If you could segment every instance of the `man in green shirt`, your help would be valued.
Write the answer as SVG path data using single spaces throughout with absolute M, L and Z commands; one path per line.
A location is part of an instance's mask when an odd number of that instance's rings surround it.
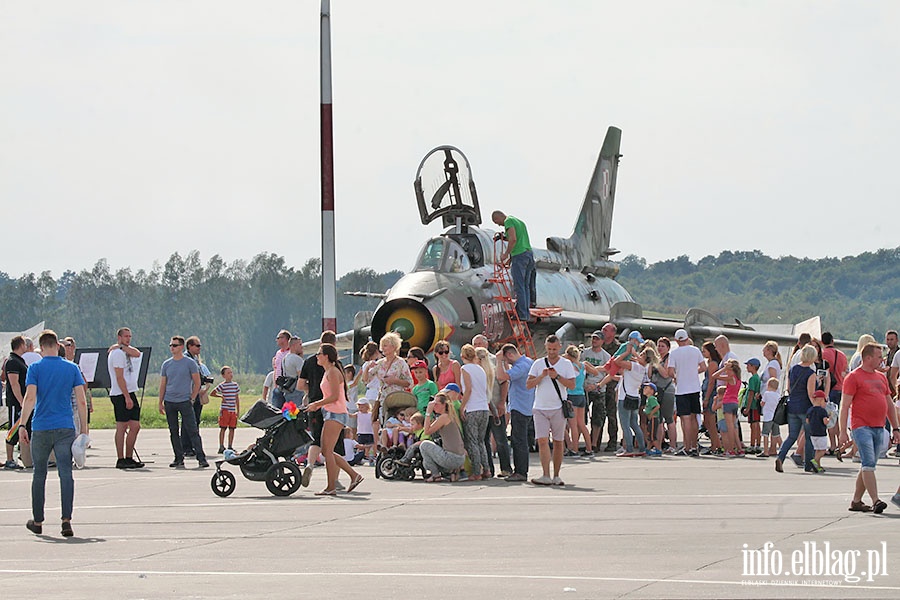
M 536 305 L 536 267 L 526 225 L 520 220 L 512 216 L 508 216 L 500 211 L 493 211 L 492 220 L 496 225 L 504 227 L 507 244 L 506 250 L 501 254 L 499 260 L 503 263 L 509 263 L 514 290 L 516 297 L 516 309 L 520 320 L 527 322 L 533 322 L 530 313 L 529 308 Z

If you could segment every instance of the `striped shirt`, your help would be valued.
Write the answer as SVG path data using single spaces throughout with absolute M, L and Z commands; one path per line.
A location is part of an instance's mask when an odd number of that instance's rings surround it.
M 237 401 L 240 390 L 239 385 L 233 381 L 231 382 L 223 382 L 217 385 L 214 391 L 221 396 L 221 409 L 236 413 L 237 407 Z

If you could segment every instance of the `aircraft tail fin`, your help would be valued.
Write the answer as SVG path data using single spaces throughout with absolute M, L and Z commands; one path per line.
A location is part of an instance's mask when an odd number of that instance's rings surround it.
M 606 262 L 609 256 L 618 251 L 610 248 L 611 229 L 615 195 L 617 174 L 620 152 L 621 130 L 615 127 L 609 127 L 586 193 L 585 199 L 575 225 L 573 233 L 568 239 L 554 237 L 547 240 L 548 249 L 565 255 L 571 263 L 580 263 L 579 267 L 590 267 L 599 262 Z

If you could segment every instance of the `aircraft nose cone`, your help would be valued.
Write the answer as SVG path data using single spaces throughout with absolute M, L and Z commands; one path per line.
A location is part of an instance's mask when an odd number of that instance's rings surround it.
M 414 298 L 395 298 L 379 307 L 374 314 L 372 322 L 372 338 L 377 341 L 386 333 L 395 332 L 412 346 L 417 346 L 429 351 L 436 340 L 435 336 L 437 332 L 434 315 L 418 300 Z
M 392 323 L 392 330 L 400 335 L 404 340 L 408 340 L 415 334 L 415 328 L 413 324 L 408 318 L 396 318 Z

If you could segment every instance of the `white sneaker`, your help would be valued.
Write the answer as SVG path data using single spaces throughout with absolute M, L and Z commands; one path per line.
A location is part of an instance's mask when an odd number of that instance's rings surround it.
M 552 485 L 553 481 L 549 476 L 543 475 L 540 477 L 531 479 L 531 482 L 536 485 L 547 486 Z
M 565 484 L 561 479 L 559 476 L 552 478 L 552 485 L 559 486 L 564 486 Z

